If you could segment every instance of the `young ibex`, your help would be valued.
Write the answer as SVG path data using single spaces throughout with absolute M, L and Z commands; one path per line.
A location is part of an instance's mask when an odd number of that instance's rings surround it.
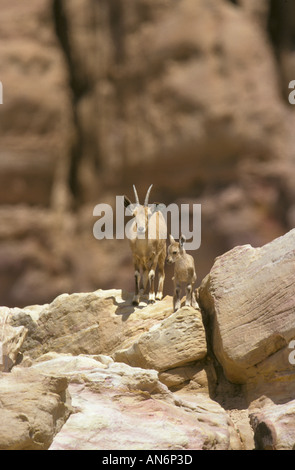
M 136 204 L 132 204 L 126 196 L 124 201 L 125 207 L 129 207 L 130 213 L 135 217 L 129 229 L 128 236 L 132 253 L 135 272 L 135 292 L 133 300 L 133 305 L 138 305 L 140 300 L 140 292 L 146 291 L 149 282 L 149 302 L 153 303 L 155 300 L 161 300 L 163 296 L 163 287 L 165 276 L 166 242 L 167 234 L 167 226 L 163 214 L 158 210 L 156 204 L 150 205 L 148 203 L 152 184 L 148 189 L 143 206 L 140 204 L 137 192 L 133 184 Z M 155 272 L 158 265 L 159 271 L 159 278 L 157 295 L 155 296 L 154 282 L 155 280 Z
M 174 292 L 173 303 L 174 311 L 178 310 L 181 305 L 181 301 L 180 297 L 182 284 L 186 284 L 186 300 L 185 305 L 191 306 L 198 309 L 198 305 L 193 288 L 195 282 L 197 278 L 195 270 L 195 265 L 193 257 L 185 252 L 184 245 L 186 239 L 184 235 L 181 235 L 179 242 L 176 242 L 172 235 L 170 235 L 170 244 L 168 248 L 167 264 L 175 263 L 173 282 L 174 280 Z

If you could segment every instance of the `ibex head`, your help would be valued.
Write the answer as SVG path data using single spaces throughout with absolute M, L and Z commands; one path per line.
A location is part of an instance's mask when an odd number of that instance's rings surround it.
M 186 237 L 182 234 L 179 240 L 179 242 L 175 241 L 174 237 L 170 234 L 170 244 L 168 247 L 167 263 L 170 264 L 174 263 L 177 260 L 181 257 L 184 252 L 184 245 L 186 241 Z
M 135 198 L 135 203 L 131 203 L 128 197 L 124 196 L 124 203 L 125 207 L 128 207 L 130 214 L 134 216 L 135 220 L 134 230 L 137 231 L 137 235 L 144 235 L 147 229 L 149 217 L 153 214 L 154 210 L 149 206 L 149 198 L 151 190 L 153 185 L 148 188 L 143 205 L 140 204 L 139 199 L 135 185 L 133 187 Z

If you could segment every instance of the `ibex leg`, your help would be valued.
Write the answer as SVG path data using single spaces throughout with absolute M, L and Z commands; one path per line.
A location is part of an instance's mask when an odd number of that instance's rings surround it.
M 140 271 L 140 266 L 136 263 L 134 264 L 135 272 L 135 292 L 132 303 L 134 304 L 132 305 L 137 305 L 139 304 L 139 300 L 140 282 L 141 278 Z
M 181 301 L 180 297 L 181 293 L 181 289 L 180 285 L 176 284 L 175 283 L 174 295 L 173 300 L 174 312 L 178 310 L 181 306 Z
M 163 297 L 163 289 L 165 277 L 165 267 L 166 253 L 166 249 L 165 251 L 164 249 L 159 258 L 158 265 L 159 280 L 158 283 L 158 292 L 157 290 L 156 300 L 161 300 Z
M 186 298 L 185 305 L 187 306 L 191 306 L 192 304 L 192 284 L 188 284 L 186 287 Z
M 154 303 L 155 301 L 155 290 L 154 286 L 155 276 L 155 271 L 154 269 L 150 269 L 148 277 L 149 277 L 149 301 L 150 303 Z

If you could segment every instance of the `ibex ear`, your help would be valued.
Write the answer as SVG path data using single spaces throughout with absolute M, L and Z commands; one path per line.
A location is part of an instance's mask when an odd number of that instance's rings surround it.
M 161 213 L 165 212 L 166 207 L 165 204 L 156 202 L 154 202 L 151 206 L 151 211 L 152 213 L 159 212 L 163 212 Z
M 124 196 L 124 206 L 126 210 L 126 215 L 133 215 L 134 211 L 136 207 L 136 204 L 131 203 L 131 202 L 127 196 Z
M 183 249 L 184 245 L 185 241 L 186 243 L 186 238 L 182 233 L 181 236 L 179 240 L 179 244 L 181 249 Z
M 175 239 L 174 238 L 171 234 L 169 235 L 170 241 L 171 244 L 175 242 Z
M 124 207 L 127 208 L 130 204 L 131 206 L 131 202 L 128 197 L 124 195 Z

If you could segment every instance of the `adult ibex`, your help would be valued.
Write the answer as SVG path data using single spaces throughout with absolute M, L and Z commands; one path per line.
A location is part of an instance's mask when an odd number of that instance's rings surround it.
M 133 305 L 138 305 L 140 300 L 140 292 L 145 292 L 149 282 L 149 302 L 153 303 L 156 300 L 161 300 L 163 296 L 163 287 L 165 276 L 166 241 L 167 233 L 167 226 L 163 215 L 158 209 L 156 204 L 149 204 L 149 198 L 152 186 L 149 187 L 143 205 L 140 204 L 135 184 L 133 186 L 135 197 L 135 204 L 132 204 L 125 195 L 124 200 L 125 207 L 129 207 L 130 214 L 134 216 L 133 220 L 126 231 L 132 252 L 135 272 L 135 292 L 133 300 Z M 158 289 L 156 297 L 154 285 L 156 269 L 158 265 L 159 274 Z

